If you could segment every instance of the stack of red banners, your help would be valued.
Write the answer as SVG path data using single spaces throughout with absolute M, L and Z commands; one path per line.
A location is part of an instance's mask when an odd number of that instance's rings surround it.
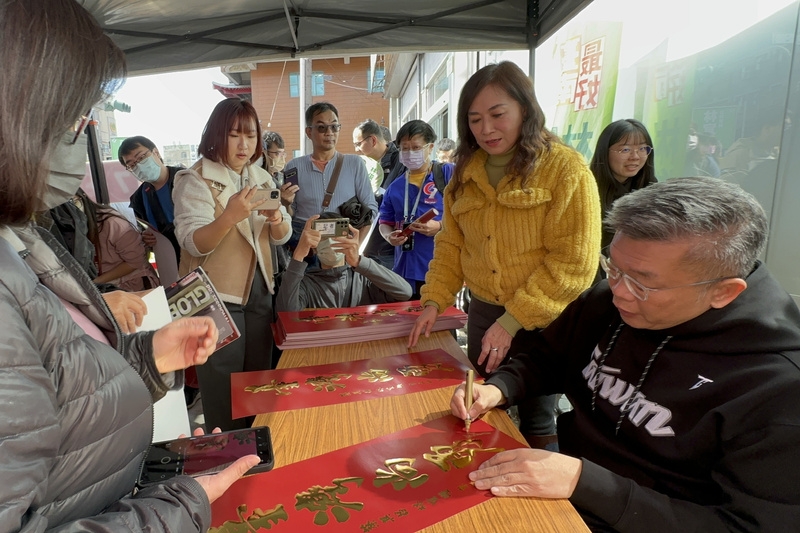
M 387 304 L 290 312 L 279 312 L 277 322 L 273 324 L 274 337 L 278 347 L 284 350 L 352 343 L 406 336 L 410 333 L 417 318 L 423 310 L 418 301 Z M 467 315 L 454 307 L 448 307 L 437 319 L 432 329 L 434 331 L 457 329 L 466 325 Z

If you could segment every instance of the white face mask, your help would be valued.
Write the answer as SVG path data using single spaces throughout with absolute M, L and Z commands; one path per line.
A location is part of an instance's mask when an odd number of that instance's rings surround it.
M 269 163 L 268 170 L 275 172 L 279 172 L 283 170 L 285 166 L 285 156 L 281 156 L 274 158 L 268 156 L 267 158 Z
M 400 151 L 399 160 L 405 167 L 412 171 L 421 169 L 426 164 L 425 148 L 420 150 Z
M 87 135 L 79 135 L 77 141 L 73 144 L 74 132 L 66 132 L 55 148 L 50 160 L 50 171 L 47 179 L 43 197 L 40 201 L 40 210 L 45 210 L 53 208 L 70 200 L 80 187 L 86 173 L 87 151 Z
M 345 258 L 345 254 L 341 252 L 336 252 L 332 247 L 333 241 L 329 238 L 320 241 L 316 248 L 317 254 L 321 264 L 328 267 L 338 266 Z
M 160 178 L 161 170 L 161 166 L 155 161 L 154 154 L 151 153 L 150 155 L 138 163 L 134 168 L 132 172 L 139 181 L 145 183 L 154 183 Z

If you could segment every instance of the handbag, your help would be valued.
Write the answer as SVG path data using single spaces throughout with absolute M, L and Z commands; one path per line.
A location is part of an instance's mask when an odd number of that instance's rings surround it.
M 341 216 L 349 219 L 352 226 L 358 229 L 371 225 L 373 213 L 360 202 L 357 196 L 353 196 L 336 208 Z M 337 157 L 334 169 L 323 199 L 321 212 L 324 212 L 329 206 L 337 184 L 344 157 L 342 153 L 337 153 Z

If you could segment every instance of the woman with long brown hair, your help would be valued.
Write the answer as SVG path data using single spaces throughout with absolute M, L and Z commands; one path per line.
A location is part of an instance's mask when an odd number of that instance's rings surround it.
M 655 156 L 651 137 L 645 126 L 640 121 L 633 119 L 624 119 L 613 122 L 605 127 L 598 138 L 596 148 L 590 163 L 590 168 L 596 180 L 603 217 L 609 212 L 614 201 L 626 194 L 645 187 L 657 181 L 655 174 Z M 604 230 L 600 247 L 604 248 L 610 244 L 614 233 Z
M 466 83 L 460 95 L 457 120 L 460 141 L 455 153 L 456 171 L 445 192 L 443 226 L 435 241 L 434 255 L 420 297 L 425 307 L 408 340 L 413 347 L 421 333 L 428 334 L 439 313 L 452 303 L 465 282 L 471 293 L 468 323 L 468 358 L 483 376 L 489 375 L 510 356 L 524 350 L 523 332 L 545 327 L 576 297 L 591 284 L 595 272 L 600 240 L 599 202 L 594 179 L 581 155 L 563 144 L 544 127 L 544 115 L 535 97 L 532 80 L 514 63 L 504 62 L 479 69 Z M 554 434 L 554 396 L 531 398 L 519 406 L 521 431 L 534 446 L 541 442 L 537 437 Z

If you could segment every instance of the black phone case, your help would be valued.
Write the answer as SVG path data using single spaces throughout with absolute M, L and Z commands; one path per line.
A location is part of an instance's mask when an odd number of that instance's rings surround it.
M 294 185 L 298 185 L 298 172 L 297 168 L 292 168 L 284 173 L 284 183 L 290 183 Z
M 137 486 L 145 487 L 162 482 L 179 475 L 184 475 L 184 467 L 185 459 L 180 452 L 168 450 L 165 446 L 170 443 L 185 439 L 173 439 L 175 440 L 153 443 L 150 447 L 141 468 Z M 249 429 L 256 430 L 256 451 L 263 461 L 244 474 L 249 475 L 271 470 L 274 466 L 274 456 L 270 430 L 266 425 Z M 237 437 L 232 434 L 246 433 L 250 430 L 234 430 L 218 434 L 210 434 L 202 436 L 211 438 L 225 434 L 231 434 L 233 439 Z M 209 470 L 199 473 L 190 475 L 203 475 L 216 473 L 229 465 L 225 464 L 215 470 Z

